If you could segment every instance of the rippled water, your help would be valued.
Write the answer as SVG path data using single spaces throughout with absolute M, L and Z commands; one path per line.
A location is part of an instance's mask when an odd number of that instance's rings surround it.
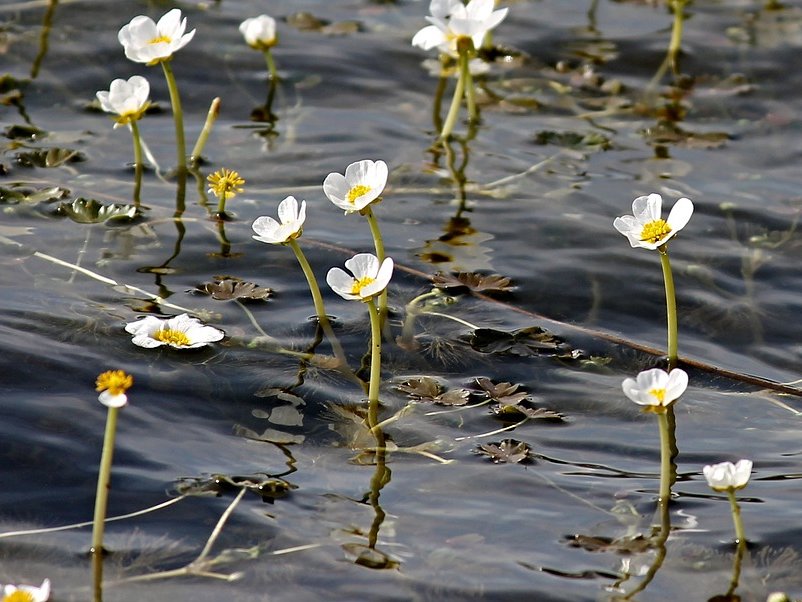
M 702 465 L 745 457 L 755 461 L 751 483 L 739 496 L 750 546 L 737 591 L 743 600 L 762 600 L 774 589 L 802 596 L 800 573 L 798 398 L 743 381 L 745 374 L 785 383 L 799 378 L 800 326 L 798 128 L 800 76 L 793 68 L 802 42 L 802 10 L 791 1 L 778 11 L 747 0 L 698 1 L 688 6 L 679 87 L 669 75 L 649 86 L 665 55 L 672 17 L 661 2 L 516 1 L 494 37 L 515 59 L 494 65 L 481 86 L 482 123 L 471 139 L 451 145 L 454 156 L 431 151 L 438 83 L 422 63 L 428 56 L 408 43 L 427 11 L 426 2 L 275 1 L 268 10 L 281 19 L 274 129 L 249 117 L 267 98 L 265 61 L 243 43 L 236 25 L 266 8 L 253 0 L 181 4 L 197 36 L 172 62 L 183 98 L 188 145 L 194 143 L 213 96 L 223 103 L 197 182 L 190 176 L 182 218 L 176 214 L 173 137 L 168 94 L 160 70 L 126 62 L 115 33 L 137 13 L 158 17 L 172 5 L 154 1 L 0 3 L 0 55 L 5 73 L 0 118 L 4 131 L 0 282 L 0 384 L 0 532 L 58 526 L 91 519 L 105 414 L 92 388 L 98 372 L 117 367 L 135 375 L 130 404 L 120 415 L 109 514 L 124 515 L 176 497 L 177 491 L 216 480 L 221 495 L 189 496 L 168 508 L 108 525 L 105 599 L 284 600 L 615 600 L 628 595 L 640 600 L 707 600 L 729 588 L 735 551 L 728 500 L 707 488 Z M 362 158 L 384 159 L 391 168 L 388 188 L 375 211 L 398 270 L 390 288 L 393 336 L 399 336 L 407 302 L 432 288 L 427 277 L 438 271 L 496 272 L 512 279 L 515 291 L 490 297 L 466 294 L 438 311 L 479 326 L 509 332 L 538 325 L 562 337 L 581 360 L 473 348 L 470 325 L 431 315 L 415 320 L 418 349 L 384 344 L 383 418 L 409 402 L 397 386 L 413 377 L 434 376 L 445 388 L 477 390 L 476 378 L 519 384 L 537 407 L 560 412 L 562 420 L 532 420 L 506 433 L 480 436 L 512 424 L 481 408 L 429 415 L 447 407 L 420 403 L 384 430 L 396 446 L 385 471 L 366 460 L 364 434 L 346 409 L 362 402 L 364 391 L 340 373 L 259 347 L 255 322 L 285 347 L 300 351 L 315 345 L 314 306 L 291 250 L 254 242 L 250 225 L 290 193 L 310 203 L 302 244 L 318 277 L 356 252 L 372 250 L 370 231 L 359 215 L 344 216 L 324 198 L 322 178 Z M 680 347 L 692 384 L 676 407 L 677 478 L 664 560 L 659 549 L 636 548 L 655 534 L 660 455 L 656 420 L 622 396 L 620 381 L 658 363 L 665 344 L 663 284 L 657 254 L 631 248 L 611 226 L 637 195 L 693 198 L 697 211 L 671 247 L 680 315 Z M 162 111 L 141 120 L 141 132 L 161 169 L 145 173 L 142 196 L 146 215 L 132 223 L 78 224 L 54 213 L 58 200 L 19 200 L 8 190 L 64 188 L 67 200 L 132 201 L 131 135 L 88 105 L 113 78 L 146 75 Z M 88 528 L 0 539 L 0 582 L 37 583 L 49 576 L 57 601 L 91 599 Z M 228 336 L 217 346 L 186 354 L 133 347 L 123 325 L 158 308 L 138 292 L 112 286 L 42 257 L 44 253 L 199 313 Z M 221 514 L 234 499 L 241 477 L 285 479 L 286 495 L 268 503 L 250 491 L 234 509 L 211 553 L 230 552 L 214 570 L 243 575 L 233 583 L 198 577 L 125 581 L 188 564 L 199 554 Z M 365 307 L 323 292 L 352 367 L 366 361 L 370 331 Z M 235 219 L 224 224 L 228 250 L 210 213 L 203 177 L 222 166 L 239 170 L 247 192 L 228 203 Z M 272 300 L 240 305 L 191 292 L 224 274 L 275 289 Z M 532 446 L 533 463 L 494 464 L 475 449 L 508 436 Z M 25 167 L 19 153 L 54 148 L 77 150 L 83 160 L 50 167 Z M 300 10 L 326 22 L 323 30 L 299 27 Z M 446 111 L 453 83 L 449 81 L 440 106 Z M 32 137 L 17 133 L 22 125 L 42 131 Z M 664 120 L 673 93 L 675 121 Z

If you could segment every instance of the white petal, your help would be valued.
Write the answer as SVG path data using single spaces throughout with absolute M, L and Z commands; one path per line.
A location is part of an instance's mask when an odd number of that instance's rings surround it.
M 438 46 L 446 42 L 447 40 L 445 33 L 438 27 L 434 25 L 429 25 L 418 31 L 414 36 L 411 43 L 414 46 L 419 47 L 425 50 L 429 50 Z
M 393 260 L 388 257 L 382 262 L 374 281 L 360 290 L 359 296 L 363 299 L 368 299 L 382 292 L 388 285 L 392 276 L 393 268 Z
M 692 202 L 690 199 L 683 197 L 678 200 L 674 205 L 671 210 L 668 217 L 667 222 L 675 234 L 686 226 L 692 215 L 694 207 Z
M 156 26 L 159 33 L 169 37 L 180 36 L 183 32 L 178 33 L 178 30 L 181 29 L 181 9 L 175 8 L 164 14 L 159 20 Z M 184 19 L 184 29 L 186 22 Z
M 275 219 L 269 216 L 261 216 L 256 219 L 252 225 L 252 229 L 257 233 L 253 237 L 254 239 L 271 244 L 278 244 L 283 241 L 279 239 L 278 232 L 281 226 Z
M 643 403 L 640 396 L 640 389 L 637 384 L 636 380 L 632 378 L 626 378 L 622 383 L 622 389 L 624 393 L 628 398 L 634 402 L 642 405 Z
M 278 205 L 278 214 L 281 224 L 291 224 L 298 220 L 298 204 L 296 199 L 292 196 L 288 196 Z
M 126 394 L 112 394 L 107 390 L 100 392 L 98 400 L 104 405 L 111 408 L 119 408 L 125 406 L 128 400 Z
M 634 199 L 632 206 L 633 214 L 636 220 L 642 225 L 661 218 L 662 197 L 659 194 L 653 193 L 647 196 L 641 196 Z
M 735 479 L 734 486 L 737 488 L 742 488 L 747 484 L 750 478 L 753 465 L 752 461 L 747 459 L 740 459 L 735 465 L 734 470 L 735 474 L 734 479 Z
M 375 279 L 379 270 L 379 260 L 375 255 L 368 253 L 360 253 L 355 255 L 350 259 L 345 261 L 345 267 L 350 270 L 356 280 L 367 277 Z
M 355 283 L 354 278 L 349 275 L 343 270 L 337 267 L 329 269 L 325 280 L 333 291 L 345 299 L 350 300 L 358 300 L 360 296 L 350 293 Z
M 348 193 L 350 188 L 344 176 L 338 173 L 330 173 L 325 179 L 323 183 L 323 190 L 329 200 L 337 206 L 347 211 L 351 211 L 352 207 L 347 200 Z
M 667 382 L 665 386 L 666 392 L 665 397 L 666 403 L 678 399 L 686 390 L 688 383 L 688 375 L 683 369 L 675 368 L 669 373 Z

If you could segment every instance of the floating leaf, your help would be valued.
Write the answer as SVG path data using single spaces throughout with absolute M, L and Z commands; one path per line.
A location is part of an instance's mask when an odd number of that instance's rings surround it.
M 480 444 L 477 448 L 476 452 L 487 456 L 495 463 L 509 463 L 513 464 L 531 460 L 531 447 L 524 442 L 518 441 L 514 439 L 506 439 L 498 443 L 492 443 Z
M 496 416 L 513 415 L 517 416 L 520 415 L 530 419 L 541 419 L 563 421 L 563 415 L 554 411 L 541 408 L 534 408 L 518 405 L 505 405 L 501 404 L 492 407 L 491 410 Z
M 495 384 L 489 379 L 485 377 L 481 377 L 476 379 L 478 385 L 489 399 L 497 402 L 503 405 L 516 405 L 528 397 L 528 393 L 524 392 L 516 392 L 521 384 L 512 384 L 508 382 L 503 382 Z
M 504 293 L 512 291 L 515 287 L 510 284 L 510 278 L 497 274 L 483 275 L 473 272 L 458 272 L 454 274 L 446 274 L 442 272 L 437 272 L 433 278 L 433 283 L 435 287 L 446 290 L 466 288 L 473 292 L 484 293 Z
M 137 209 L 135 205 L 114 204 L 116 203 L 104 204 L 94 199 L 88 199 L 81 197 L 71 203 L 65 202 L 60 203 L 56 209 L 56 213 L 65 216 L 78 223 L 100 223 L 111 220 L 130 220 L 135 218 L 137 214 Z
M 659 122 L 655 127 L 645 129 L 642 133 L 648 142 L 656 144 L 670 144 L 689 148 L 704 149 L 711 149 L 718 148 L 724 145 L 727 141 L 731 140 L 731 136 L 724 132 L 709 132 L 699 133 L 685 130 L 670 121 L 667 120 Z
M 570 347 L 564 340 L 539 327 L 528 327 L 511 333 L 488 328 L 478 328 L 470 335 L 469 343 L 474 350 L 484 353 L 508 353 L 525 357 L 534 356 L 570 355 Z
M 16 153 L 16 160 L 19 165 L 25 167 L 39 167 L 48 168 L 57 167 L 69 163 L 81 162 L 86 160 L 85 154 L 73 149 L 52 148 L 39 150 Z
M 405 393 L 415 400 L 420 401 L 452 406 L 461 406 L 466 404 L 470 396 L 470 392 L 466 389 L 456 389 L 443 392 L 443 387 L 432 377 L 423 377 L 411 379 L 400 384 L 395 388 Z
M 609 150 L 612 146 L 610 139 L 596 132 L 583 133 L 575 132 L 558 132 L 545 130 L 536 133 L 534 140 L 536 144 L 543 145 L 549 145 L 549 144 L 572 149 L 596 151 L 601 150 Z
M 373 569 L 395 569 L 399 567 L 400 563 L 394 560 L 384 553 L 367 545 L 358 543 L 346 543 L 341 546 L 347 554 L 352 557 L 353 562 L 358 565 Z
M 226 277 L 215 282 L 202 284 L 197 287 L 196 292 L 209 295 L 216 300 L 265 300 L 273 295 L 273 290 L 265 287 L 260 287 L 253 283 Z
M 612 552 L 629 555 L 630 554 L 639 554 L 647 551 L 653 547 L 651 540 L 640 534 L 633 537 L 627 537 L 616 539 L 598 536 L 590 536 L 579 534 L 568 536 L 568 542 L 571 547 L 581 548 L 590 552 Z
M 38 203 L 48 201 L 61 199 L 65 197 L 69 194 L 68 190 L 57 186 L 53 187 L 37 188 L 26 186 L 23 184 L 13 184 L 9 187 L 0 187 L 0 203 L 10 204 L 29 203 Z
M 231 476 L 223 474 L 212 474 L 209 478 L 195 477 L 188 477 L 180 479 L 176 486 L 178 493 L 185 495 L 202 495 L 206 494 L 221 495 L 226 492 L 239 490 L 245 488 L 259 495 L 265 501 L 272 504 L 274 500 L 285 496 L 292 490 L 297 488 L 297 486 L 283 479 L 262 474 L 243 476 Z

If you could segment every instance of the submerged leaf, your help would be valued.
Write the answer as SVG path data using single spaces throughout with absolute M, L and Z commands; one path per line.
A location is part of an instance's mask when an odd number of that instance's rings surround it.
M 579 534 L 567 537 L 570 546 L 580 548 L 590 552 L 613 552 L 626 555 L 633 554 L 639 554 L 647 551 L 653 547 L 652 541 L 640 534 L 633 537 L 627 537 L 616 539 L 598 536 L 590 536 Z
M 610 139 L 600 134 L 593 132 L 584 133 L 574 132 L 559 132 L 544 130 L 535 134 L 535 143 L 541 145 L 553 145 L 580 150 L 587 150 L 594 151 L 611 149 L 612 145 Z
M 110 220 L 130 220 L 135 218 L 137 214 L 137 210 L 136 206 L 111 203 L 109 204 L 104 204 L 94 199 L 88 199 L 81 197 L 71 203 L 65 202 L 60 203 L 56 209 L 56 213 L 65 216 L 78 223 L 101 223 Z
M 470 335 L 469 343 L 474 350 L 484 353 L 508 353 L 525 357 L 534 356 L 570 355 L 570 346 L 562 339 L 537 326 L 526 328 L 511 332 L 507 332 L 489 328 L 478 328 Z
M 265 287 L 260 287 L 254 283 L 243 281 L 233 278 L 226 277 L 215 282 L 202 284 L 196 288 L 196 292 L 209 295 L 216 300 L 265 300 L 273 295 L 273 290 Z
M 274 500 L 285 496 L 297 486 L 284 479 L 264 474 L 259 474 L 243 476 L 234 476 L 222 474 L 213 474 L 209 477 L 184 477 L 178 480 L 176 487 L 177 492 L 182 495 L 221 495 L 228 492 L 244 488 L 259 495 L 265 501 L 272 504 Z
M 492 443 L 480 444 L 477 448 L 476 452 L 487 456 L 495 463 L 520 463 L 526 461 L 531 460 L 531 447 L 524 442 L 513 439 L 506 439 L 498 443 Z
M 511 284 L 510 278 L 497 274 L 483 275 L 473 272 L 458 272 L 454 274 L 448 274 L 441 272 L 437 272 L 433 278 L 433 283 L 435 287 L 444 290 L 451 290 L 455 289 L 466 288 L 473 292 L 484 293 L 504 293 L 512 291 L 515 287 Z

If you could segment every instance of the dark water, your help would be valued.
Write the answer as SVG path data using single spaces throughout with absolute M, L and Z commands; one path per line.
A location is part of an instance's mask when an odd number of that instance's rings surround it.
M 606 545 L 648 538 L 653 532 L 659 476 L 658 423 L 621 395 L 621 380 L 661 361 L 636 346 L 663 349 L 665 310 L 658 256 L 630 246 L 611 226 L 638 195 L 659 191 L 669 203 L 685 195 L 696 203 L 693 219 L 671 247 L 680 315 L 680 355 L 699 363 L 785 383 L 800 378 L 800 247 L 796 233 L 802 202 L 798 191 L 800 76 L 794 68 L 802 41 L 802 10 L 793 2 L 774 12 L 748 0 L 698 1 L 688 6 L 679 85 L 669 75 L 648 86 L 664 58 L 672 19 L 665 7 L 641 2 L 517 1 L 493 38 L 518 58 L 494 65 L 482 86 L 482 127 L 450 156 L 430 153 L 437 82 L 421 63 L 430 56 L 409 44 L 428 10 L 425 2 L 272 1 L 282 40 L 274 52 L 283 79 L 274 97 L 275 129 L 249 118 L 267 97 L 265 62 L 240 39 L 238 22 L 267 9 L 257 1 L 179 4 L 198 34 L 172 61 L 184 102 L 188 146 L 193 145 L 213 96 L 222 97 L 222 110 L 208 145 L 200 177 L 226 166 L 246 178 L 246 192 L 228 204 L 236 219 L 224 223 L 230 250 L 225 257 L 203 184 L 190 177 L 182 220 L 176 220 L 176 184 L 167 174 L 175 161 L 168 95 L 160 69 L 127 62 L 115 34 L 137 13 L 157 17 L 173 6 L 160 2 L 6 2 L 0 5 L 0 63 L 6 76 L 0 120 L 4 129 L 0 338 L 1 531 L 59 526 L 91 519 L 105 414 L 92 388 L 97 373 L 116 367 L 135 375 L 129 406 L 121 412 L 109 513 L 120 516 L 171 499 L 182 485 L 243 477 L 285 479 L 293 489 L 272 504 L 249 492 L 236 507 L 211 553 L 230 553 L 213 570 L 243 575 L 234 583 L 194 576 L 131 582 L 124 579 L 182 567 L 195 558 L 238 489 L 184 499 L 169 508 L 108 525 L 105 600 L 612 600 L 644 586 L 638 600 L 706 600 L 729 589 L 734 548 L 728 501 L 709 489 L 700 471 L 705 464 L 745 457 L 755 461 L 752 482 L 739 494 L 750 547 L 736 592 L 745 600 L 762 600 L 775 589 L 802 596 L 800 573 L 798 399 L 690 365 L 691 387 L 676 406 L 677 473 L 665 559 L 651 579 L 659 551 Z M 403 408 L 409 399 L 394 386 L 413 377 L 434 376 L 444 387 L 477 389 L 476 378 L 520 384 L 536 407 L 558 411 L 563 421 L 532 420 L 510 432 L 475 438 L 510 424 L 482 408 L 432 415 L 445 407 L 420 403 L 385 430 L 400 451 L 389 454 L 390 482 L 375 465 L 355 462 L 365 444 L 346 409 L 366 397 L 360 387 L 336 372 L 247 344 L 260 334 L 241 305 L 187 292 L 223 274 L 273 288 L 274 299 L 245 305 L 262 328 L 288 348 L 305 351 L 315 340 L 314 307 L 291 250 L 254 242 L 249 225 L 290 193 L 310 204 L 302 244 L 320 281 L 328 268 L 373 245 L 369 229 L 359 215 L 343 216 L 322 194 L 324 176 L 362 158 L 384 159 L 392 170 L 383 202 L 376 209 L 389 255 L 415 273 L 397 271 L 389 292 L 396 336 L 407 302 L 432 288 L 424 275 L 455 270 L 503 274 L 517 287 L 496 300 L 465 295 L 439 311 L 477 325 L 510 332 L 539 324 L 595 362 L 477 351 L 468 344 L 472 328 L 438 316 L 421 316 L 415 323 L 419 350 L 385 344 L 383 418 Z M 15 201 L 7 190 L 65 188 L 67 198 L 130 203 L 133 187 L 131 134 L 87 106 L 113 78 L 146 75 L 162 112 L 141 120 L 141 132 L 162 170 L 145 173 L 142 198 L 147 214 L 132 224 L 79 224 L 53 214 L 57 201 Z M 53 582 L 55 600 L 90 600 L 89 531 L 84 529 L 0 539 L 0 582 Z M 32 254 L 37 250 L 196 311 L 229 335 L 221 345 L 186 354 L 133 347 L 123 325 L 156 308 L 140 294 L 110 286 Z M 322 291 L 353 368 L 359 366 L 370 341 L 366 309 Z M 530 444 L 534 463 L 492 464 L 475 447 L 507 437 Z M 54 148 L 77 150 L 85 160 L 47 168 L 20 165 L 19 153 Z M 339 31 L 299 29 L 293 14 L 307 10 Z M 377 536 L 372 568 L 353 562 Z M 21 125 L 43 131 L 32 138 L 16 134 Z M 440 102 L 447 110 L 452 81 Z M 416 448 L 453 462 L 444 465 Z

